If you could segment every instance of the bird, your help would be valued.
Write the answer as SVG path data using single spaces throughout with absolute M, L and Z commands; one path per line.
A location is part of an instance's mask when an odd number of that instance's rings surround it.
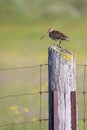
M 61 45 L 61 41 L 62 41 L 64 40 L 69 41 L 69 37 L 62 33 L 62 32 L 52 29 L 54 28 L 49 28 L 48 31 L 40 38 L 43 39 L 48 33 L 49 35 L 49 37 L 54 40 L 57 41 L 59 41 L 59 47 Z

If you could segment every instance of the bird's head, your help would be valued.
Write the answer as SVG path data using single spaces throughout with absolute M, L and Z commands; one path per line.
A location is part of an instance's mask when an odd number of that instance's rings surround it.
M 40 38 L 42 39 L 49 33 L 53 31 L 55 29 L 49 28 L 48 31 Z
M 52 32 L 54 29 L 53 28 L 49 28 L 48 31 L 48 33 Z

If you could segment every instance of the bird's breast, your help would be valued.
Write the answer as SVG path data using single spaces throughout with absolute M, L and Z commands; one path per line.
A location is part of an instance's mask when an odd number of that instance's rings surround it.
M 59 38 L 54 32 L 50 32 L 49 35 L 49 37 L 53 39 L 54 40 L 59 40 Z

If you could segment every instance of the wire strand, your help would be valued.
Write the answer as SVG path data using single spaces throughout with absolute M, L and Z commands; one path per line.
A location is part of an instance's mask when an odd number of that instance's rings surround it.
M 24 122 L 14 123 L 9 123 L 2 125 L 0 125 L 0 127 L 6 127 L 11 126 L 15 126 L 27 124 L 38 122 L 39 122 L 39 119 L 38 119 L 34 121 L 33 120 Z M 41 121 L 48 121 L 48 118 L 43 118 L 45 119 L 41 119 Z
M 16 94 L 3 96 L 0 96 L 0 99 L 12 98 L 16 98 L 22 96 L 26 96 L 33 95 L 40 94 L 40 91 L 33 93 L 26 93 Z M 42 94 L 47 93 L 49 92 L 47 91 L 42 91 Z
M 25 69 L 34 68 L 42 66 L 47 66 L 49 64 L 45 63 L 47 64 L 41 64 L 29 66 L 23 66 L 17 67 L 5 68 L 0 68 L 0 71 L 13 70 Z

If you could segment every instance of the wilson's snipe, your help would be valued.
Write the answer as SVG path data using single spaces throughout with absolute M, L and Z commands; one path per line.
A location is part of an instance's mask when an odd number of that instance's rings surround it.
M 68 36 L 67 36 L 59 31 L 53 30 L 55 29 L 49 28 L 51 29 L 47 29 L 49 30 L 45 33 L 47 34 L 45 34 L 40 38 L 43 39 L 48 33 L 49 35 L 49 37 L 56 41 L 59 41 L 59 47 L 61 45 L 61 41 L 64 40 L 69 41 Z

